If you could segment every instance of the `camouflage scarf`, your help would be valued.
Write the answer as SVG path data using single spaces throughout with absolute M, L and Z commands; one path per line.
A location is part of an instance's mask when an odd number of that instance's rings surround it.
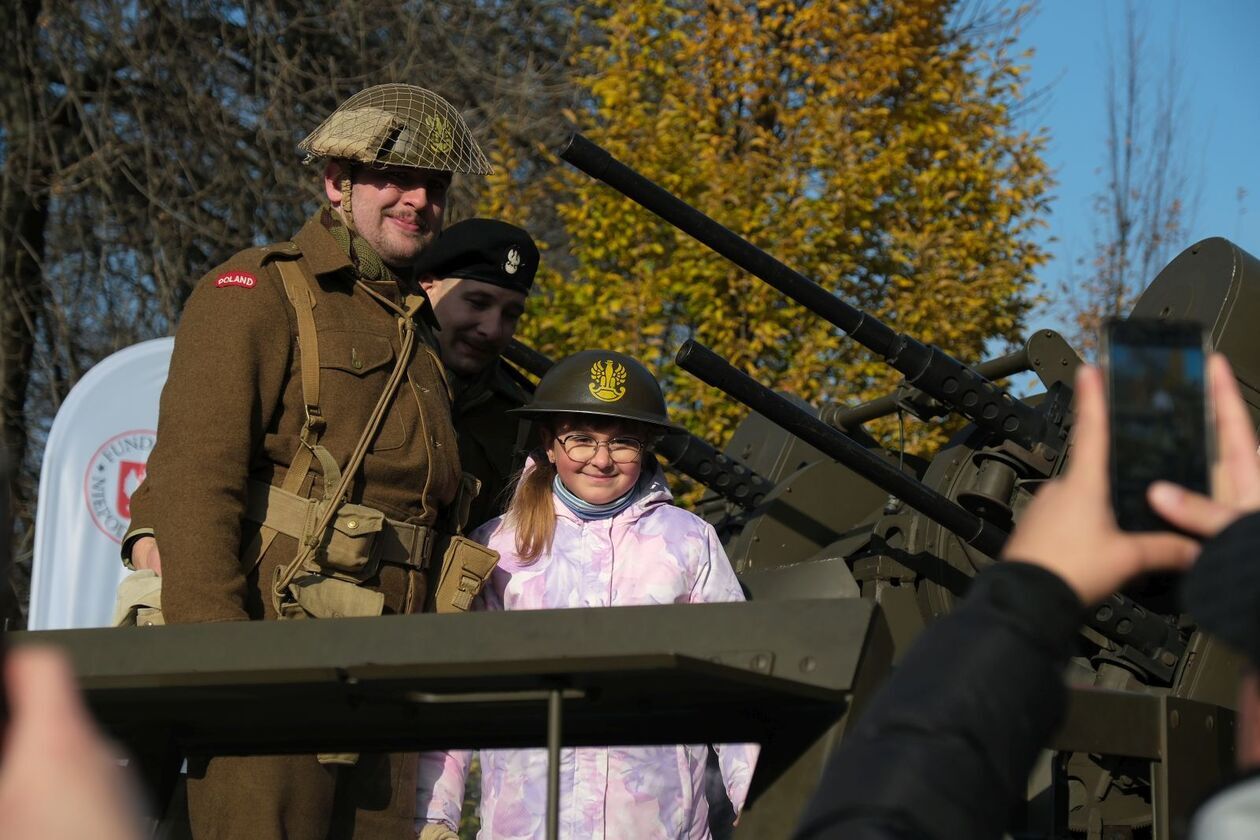
M 398 278 L 368 243 L 356 232 L 351 230 L 334 210 L 331 205 L 326 204 L 321 208 L 320 219 L 321 223 L 333 237 L 341 248 L 349 257 L 361 279 L 368 282 L 390 280 L 397 282 Z

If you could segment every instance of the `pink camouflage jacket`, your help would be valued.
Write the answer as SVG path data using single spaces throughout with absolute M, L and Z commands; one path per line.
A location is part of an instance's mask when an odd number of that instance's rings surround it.
M 532 564 L 522 565 L 515 553 L 515 533 L 501 517 L 486 524 L 471 536 L 501 553 L 500 561 L 478 602 L 478 609 L 511 610 L 740 601 L 744 596 L 713 528 L 696 515 L 670 504 L 672 498 L 659 467 L 643 497 L 613 518 L 583 522 L 556 498 L 557 525 L 553 546 Z M 703 840 L 710 837 L 704 781 L 707 745 L 588 748 L 561 751 L 560 836 L 574 840 L 676 838 Z M 481 750 L 481 840 L 521 840 L 545 837 L 547 750 Z M 441 822 L 458 829 L 471 750 L 421 754 L 416 823 Z M 737 813 L 742 809 L 759 747 L 754 744 L 715 745 L 726 791 Z

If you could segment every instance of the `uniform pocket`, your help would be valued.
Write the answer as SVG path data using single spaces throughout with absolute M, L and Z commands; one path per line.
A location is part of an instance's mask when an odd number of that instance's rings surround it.
M 389 338 L 377 334 L 355 330 L 335 329 L 321 329 L 320 368 L 339 370 L 361 378 L 369 377 L 373 372 L 389 366 L 395 357 Z
M 360 330 L 324 328 L 319 331 L 319 360 L 321 371 L 320 407 L 328 423 L 325 444 L 332 443 L 332 452 L 350 451 L 362 433 L 374 407 L 386 385 L 395 362 L 395 351 L 388 336 Z M 405 431 L 397 411 L 391 408 L 383 420 L 370 448 L 373 453 L 400 448 L 405 441 Z
M 349 576 L 362 582 L 376 573 L 377 559 L 373 555 L 376 539 L 385 525 L 385 515 L 378 510 L 360 505 L 347 503 L 341 506 L 334 517 L 316 559 L 320 565 Z

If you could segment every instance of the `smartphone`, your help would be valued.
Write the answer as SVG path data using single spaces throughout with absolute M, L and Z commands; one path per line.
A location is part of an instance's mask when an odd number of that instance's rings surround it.
M 1132 318 L 1106 321 L 1102 341 L 1102 358 L 1106 378 L 1110 436 L 1110 477 L 1112 504 L 1120 528 L 1127 531 L 1173 530 L 1147 505 L 1147 487 L 1156 480 L 1168 480 L 1205 495 L 1210 492 L 1210 467 L 1214 459 L 1211 412 L 1208 396 L 1206 367 L 1210 350 L 1208 333 L 1198 322 Z

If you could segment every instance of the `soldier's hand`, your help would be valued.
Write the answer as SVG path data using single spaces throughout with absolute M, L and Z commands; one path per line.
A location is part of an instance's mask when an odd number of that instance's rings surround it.
M 1213 490 L 1211 499 L 1167 482 L 1156 482 L 1148 495 L 1152 508 L 1163 517 L 1183 530 L 1207 538 L 1213 536 L 1242 516 L 1260 510 L 1260 458 L 1257 454 L 1257 443 L 1250 416 L 1228 363 L 1221 354 L 1214 354 L 1209 363 L 1209 384 L 1216 417 L 1217 461 L 1213 469 Z
M 120 767 L 85 710 L 72 673 L 64 657 L 57 651 L 33 646 L 12 651 L 5 665 L 5 686 L 11 711 L 0 759 L 0 837 L 76 840 L 87 837 L 103 840 L 138 840 L 141 836 L 137 793 L 126 769 Z
M 161 576 L 161 560 L 157 542 L 154 537 L 146 536 L 136 540 L 131 549 L 131 560 L 133 567 L 137 570 L 149 569 Z
M 1197 542 L 1172 532 L 1130 533 L 1118 529 L 1110 500 L 1108 457 L 1108 429 L 1101 373 L 1094 367 L 1082 366 L 1078 373 L 1075 388 L 1076 414 L 1070 463 L 1064 475 L 1042 488 L 1024 513 L 1003 552 L 1005 558 L 1039 565 L 1061 577 L 1087 605 L 1103 600 L 1137 575 L 1147 572 L 1181 570 L 1190 566 L 1199 551 Z
M 418 835 L 418 840 L 460 840 L 458 833 L 453 831 L 443 823 L 431 823 L 425 825 L 420 831 Z

